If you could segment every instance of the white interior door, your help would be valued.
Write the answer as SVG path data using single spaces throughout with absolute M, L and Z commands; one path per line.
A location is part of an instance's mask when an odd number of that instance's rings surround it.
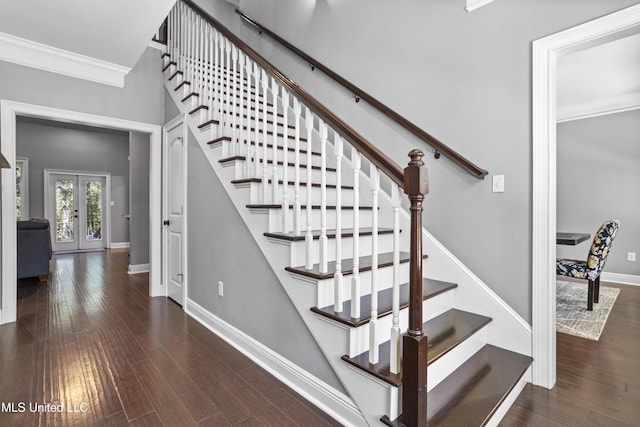
M 184 171 L 184 144 L 183 125 L 180 124 L 167 132 L 165 140 L 165 192 L 166 196 L 164 213 L 165 239 L 165 282 L 167 286 L 167 296 L 183 306 L 185 295 L 185 275 L 184 214 L 184 196 L 185 192 Z
M 79 174 L 53 173 L 47 171 L 48 179 L 48 190 L 46 199 L 47 215 L 51 225 L 52 239 L 52 247 L 54 251 L 68 251 L 104 248 L 106 244 L 107 223 L 106 219 L 107 180 L 105 176 L 83 175 Z

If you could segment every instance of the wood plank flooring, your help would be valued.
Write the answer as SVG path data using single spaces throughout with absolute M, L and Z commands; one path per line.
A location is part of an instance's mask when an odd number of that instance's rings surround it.
M 561 333 L 557 333 L 557 385 L 551 390 L 528 384 L 500 424 L 500 426 L 598 426 L 607 427 L 640 426 L 640 287 L 601 282 L 601 286 L 617 287 L 621 289 L 599 341 L 593 341 Z
M 130 275 L 126 273 L 128 260 L 126 249 L 113 251 L 55 255 L 48 283 L 40 283 L 36 280 L 21 280 L 18 287 L 18 319 L 16 323 L 0 326 L 0 426 L 221 426 L 335 426 L 339 424 L 185 314 L 180 307 L 165 298 L 148 298 L 148 274 Z

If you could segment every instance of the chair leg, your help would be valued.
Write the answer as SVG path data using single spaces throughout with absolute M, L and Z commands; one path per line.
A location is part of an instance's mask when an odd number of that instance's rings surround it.
M 588 298 L 587 305 L 587 310 L 589 311 L 593 311 L 594 293 L 594 281 L 589 279 L 588 284 L 588 289 L 587 300 Z
M 599 303 L 600 284 L 600 276 L 599 276 L 595 279 L 594 296 L 594 303 Z

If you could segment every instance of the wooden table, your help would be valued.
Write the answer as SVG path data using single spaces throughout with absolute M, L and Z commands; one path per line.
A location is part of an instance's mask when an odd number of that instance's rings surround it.
M 576 245 L 590 239 L 591 237 L 589 233 L 583 233 L 561 232 L 557 232 L 557 236 L 556 241 L 557 244 L 568 245 Z

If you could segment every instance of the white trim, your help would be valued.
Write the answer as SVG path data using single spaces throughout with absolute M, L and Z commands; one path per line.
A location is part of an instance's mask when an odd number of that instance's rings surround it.
M 192 300 L 186 298 L 185 303 L 186 313 L 220 337 L 264 369 L 345 426 L 362 425 L 365 421 L 356 405 L 350 397 L 321 380 L 233 326 L 213 314 Z
M 611 282 L 628 285 L 640 286 L 640 276 L 627 274 L 603 272 L 601 275 L 601 281 Z
M 471 12 L 490 3 L 494 1 L 495 0 L 467 0 L 466 3 L 466 8 L 467 12 Z
M 135 274 L 146 273 L 150 271 L 150 264 L 146 263 L 148 264 L 141 264 L 133 265 L 129 264 L 128 269 L 128 274 Z
M 68 51 L 0 32 L 0 60 L 6 61 L 51 72 L 104 84 L 120 87 L 124 87 L 124 78 L 131 68 Z
M 22 165 L 21 191 L 21 216 L 20 220 L 25 220 L 29 219 L 29 159 L 24 157 L 16 157 L 16 167 L 20 162 Z
M 0 150 L 11 164 L 15 164 L 16 138 L 16 116 L 26 116 L 71 123 L 140 132 L 150 134 L 150 182 L 149 201 L 150 255 L 151 270 L 149 280 L 149 296 L 159 296 L 164 294 L 161 279 L 160 233 L 161 225 L 160 216 L 161 202 L 161 126 L 115 118 L 5 100 L 0 100 Z M 15 209 L 1 209 L 1 267 L 0 284 L 1 296 L 0 323 L 14 322 L 16 318 L 16 242 Z M 15 206 L 15 169 L 1 169 L 1 206 Z
M 557 117 L 557 123 L 589 118 L 639 109 L 640 109 L 640 92 L 599 100 L 592 102 L 567 106 L 563 108 L 558 108 Z
M 556 80 L 557 73 L 556 64 L 557 56 L 578 50 L 602 37 L 608 37 L 620 31 L 628 31 L 632 27 L 640 25 L 640 5 L 635 5 L 620 11 L 533 42 L 533 54 L 532 69 L 533 81 L 532 120 L 533 142 L 532 259 L 532 279 L 533 383 L 549 388 L 554 386 L 556 378 L 555 292 L 556 222 Z
M 112 242 L 109 247 L 110 249 L 114 249 L 129 248 L 130 246 L 130 242 Z
M 151 40 L 147 46 L 158 50 L 162 53 L 166 53 L 166 45 L 162 43 L 152 40 Z

